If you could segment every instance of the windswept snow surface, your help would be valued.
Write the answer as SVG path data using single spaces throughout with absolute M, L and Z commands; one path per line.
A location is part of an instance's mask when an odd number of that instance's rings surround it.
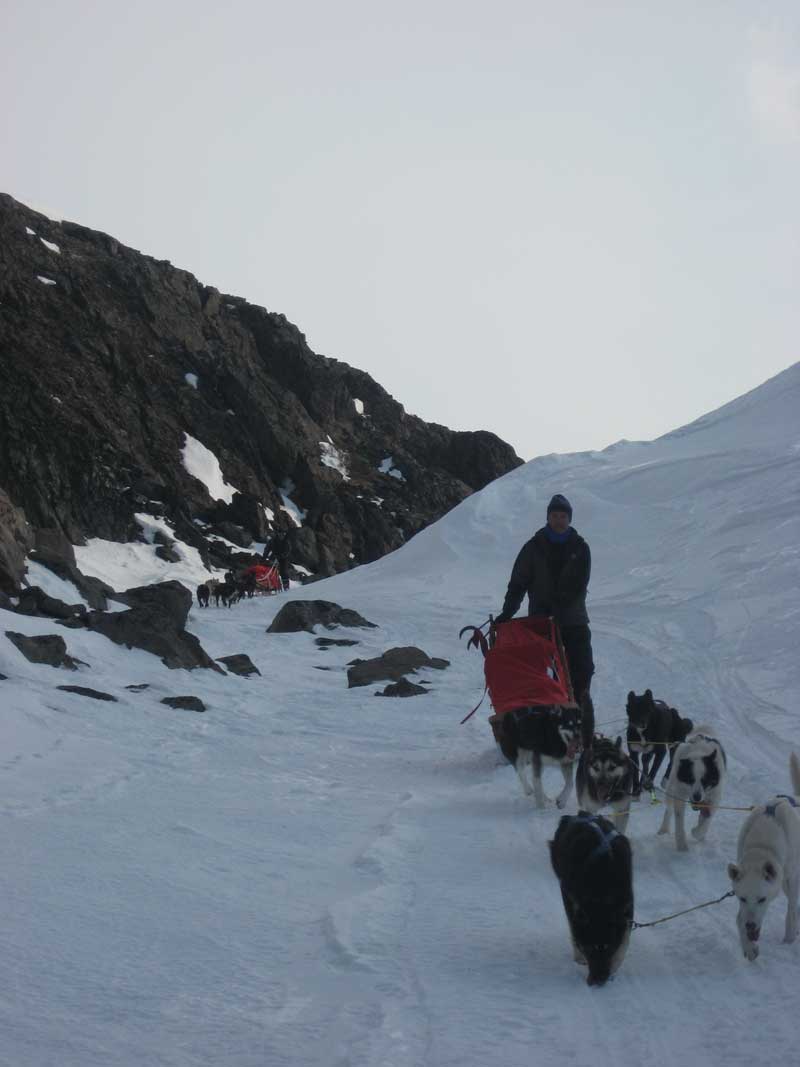
M 212 499 L 231 503 L 237 489 L 225 481 L 219 462 L 215 454 L 199 441 L 188 434 L 184 434 L 185 442 L 181 453 L 184 466 L 188 473 L 204 484 Z
M 725 804 L 748 805 L 789 789 L 788 753 L 799 750 L 800 542 L 799 364 L 742 400 L 656 442 L 617 445 L 603 452 L 539 458 L 489 485 L 389 557 L 287 595 L 245 601 L 232 609 L 193 610 L 189 625 L 214 657 L 246 651 L 261 670 L 261 678 L 166 670 L 153 655 L 117 648 L 99 635 L 1 611 L 2 630 L 63 634 L 71 653 L 90 665 L 73 674 L 30 664 L 0 635 L 2 794 L 5 863 L 0 868 L 0 954 L 7 977 L 0 1002 L 3 1061 L 18 1067 L 176 1065 L 378 1067 L 622 1065 L 659 1058 L 720 1064 L 795 1063 L 800 943 L 783 945 L 784 898 L 770 907 L 756 963 L 741 958 L 732 900 L 634 934 L 620 974 L 603 989 L 589 989 L 570 952 L 560 896 L 546 853 L 559 813 L 534 810 L 509 766 L 499 763 L 482 708 L 464 727 L 458 724 L 483 691 L 481 658 L 458 643 L 458 629 L 499 609 L 513 559 L 557 490 L 570 497 L 576 526 L 592 543 L 594 566 L 589 602 L 598 668 L 594 688 L 598 720 L 611 735 L 623 731 L 625 693 L 649 687 L 719 735 L 730 757 Z M 670 839 L 655 837 L 662 809 L 640 802 L 631 816 L 637 919 L 647 921 L 723 894 L 743 813 L 719 811 L 706 841 L 679 855 Z M 453 661 L 447 672 L 425 671 L 432 693 L 406 701 L 375 699 L 372 688 L 346 689 L 345 662 L 409 643 Z M 317 649 L 312 634 L 265 635 L 265 628 L 288 598 L 323 597 L 359 611 L 381 628 L 338 632 L 362 642 L 354 648 Z M 209 707 L 204 715 L 166 709 L 162 695 L 199 694 Z M 106 690 L 120 701 L 104 705 L 54 688 L 68 682 Z M 554 794 L 561 776 L 548 770 L 544 785 Z

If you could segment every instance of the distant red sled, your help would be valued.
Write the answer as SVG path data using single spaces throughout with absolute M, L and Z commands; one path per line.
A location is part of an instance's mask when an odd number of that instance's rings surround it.
M 277 565 L 264 565 L 257 564 L 245 569 L 245 575 L 253 574 L 257 588 L 263 592 L 272 593 L 282 592 L 283 586 L 279 571 Z

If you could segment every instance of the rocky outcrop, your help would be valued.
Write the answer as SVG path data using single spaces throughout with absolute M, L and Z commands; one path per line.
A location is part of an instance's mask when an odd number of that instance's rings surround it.
M 108 702 L 117 702 L 117 698 L 110 694 L 87 687 L 66 685 L 61 685 L 56 687 L 57 689 L 92 699 Z
M 217 533 L 241 549 L 279 533 L 287 535 L 286 559 L 322 576 L 380 558 L 475 491 L 521 462 L 510 447 L 490 432 L 455 432 L 412 416 L 365 372 L 310 351 L 303 334 L 284 317 L 203 284 L 187 272 L 123 246 L 110 236 L 71 222 L 54 222 L 0 193 L 0 449 L 0 483 L 35 528 L 55 529 L 76 545 L 87 535 L 126 541 L 140 536 L 136 513 L 164 516 L 177 538 L 198 548 L 206 559 L 224 565 L 236 561 L 236 549 L 205 536 Z M 188 434 L 217 456 L 225 481 L 239 492 L 229 501 L 214 497 L 181 461 Z M 0 574 L 14 593 L 20 576 L 18 556 Z M 175 550 L 168 542 L 158 546 L 162 558 L 170 559 Z M 299 527 L 283 509 L 295 505 Z
M 223 663 L 229 672 L 240 676 L 247 677 L 253 674 L 260 675 L 261 673 L 253 663 L 248 655 L 242 653 L 221 657 L 217 657 L 218 662 Z
M 127 610 L 118 612 L 88 612 L 84 621 L 88 629 L 103 635 L 115 643 L 130 648 L 140 648 L 160 657 L 167 668 L 209 668 L 221 673 L 225 673 L 204 650 L 197 638 L 184 629 L 192 601 L 191 593 L 178 582 L 171 581 L 127 590 L 117 597 L 132 606 Z
M 84 604 L 67 604 L 60 600 L 50 596 L 37 586 L 21 589 L 16 611 L 17 613 L 36 617 L 46 617 L 61 620 L 75 620 L 75 625 L 81 625 L 80 620 L 86 615 L 87 610 Z
M 49 635 L 29 636 L 13 631 L 5 631 L 6 636 L 30 662 L 37 664 L 43 664 L 58 668 L 65 668 L 71 670 L 77 670 L 78 665 L 85 665 L 79 660 L 74 658 L 68 654 L 65 641 L 60 635 Z
M 25 570 L 25 558 L 33 543 L 33 531 L 28 525 L 23 511 L 14 505 L 5 490 L 0 489 L 0 592 L 9 595 L 16 595 L 19 591 Z
M 189 695 L 169 697 L 162 698 L 161 703 L 173 708 L 198 712 L 204 712 L 206 709 L 204 702 L 199 698 Z
M 398 682 L 387 686 L 382 691 L 378 691 L 373 695 L 385 697 L 405 698 L 417 695 L 426 694 L 428 691 L 424 686 L 413 683 L 409 681 L 405 678 L 401 678 Z
M 422 650 L 413 646 L 391 648 L 380 656 L 372 659 L 352 661 L 347 672 L 349 688 L 369 685 L 379 680 L 399 681 L 404 675 L 424 667 L 442 670 L 449 666 L 448 660 L 430 657 Z
M 354 610 L 343 608 L 332 602 L 320 600 L 305 601 L 295 600 L 283 606 L 267 629 L 267 633 L 313 632 L 316 625 L 320 625 L 328 629 L 338 626 L 370 628 L 378 628 Z
M 58 529 L 40 528 L 35 531 L 34 549 L 30 552 L 30 558 L 46 567 L 59 577 L 72 583 L 92 608 L 100 611 L 108 609 L 107 598 L 114 595 L 114 590 L 97 578 L 83 575 L 76 565 L 74 547 L 67 537 Z

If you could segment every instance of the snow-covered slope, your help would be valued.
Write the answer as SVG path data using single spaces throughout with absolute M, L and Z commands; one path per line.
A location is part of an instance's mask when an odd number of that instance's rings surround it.
M 800 364 L 746 396 L 654 443 L 619 443 L 601 453 L 544 456 L 493 483 L 388 558 L 288 596 L 326 598 L 361 611 L 381 629 L 354 633 L 358 648 L 318 650 L 310 634 L 267 636 L 264 629 L 286 598 L 255 599 L 228 610 L 193 611 L 190 626 L 213 656 L 247 651 L 263 674 L 252 679 L 168 670 L 145 652 L 125 652 L 94 633 L 63 630 L 71 652 L 91 665 L 75 675 L 29 664 L 0 636 L 2 775 L 0 805 L 6 860 L 0 872 L 0 953 L 6 977 L 0 1004 L 1 1062 L 16 1065 L 364 1065 L 611 1064 L 702 1056 L 710 1064 L 794 1060 L 800 944 L 782 945 L 783 904 L 770 910 L 757 963 L 740 958 L 731 901 L 634 935 L 622 972 L 603 990 L 588 990 L 568 950 L 565 922 L 545 846 L 557 823 L 557 811 L 534 812 L 509 767 L 499 763 L 482 710 L 464 727 L 458 723 L 483 690 L 481 659 L 458 645 L 457 630 L 499 609 L 513 558 L 556 490 L 572 499 L 575 525 L 592 545 L 594 569 L 589 602 L 598 668 L 594 686 L 597 718 L 609 733 L 622 731 L 625 693 L 648 687 L 718 733 L 730 756 L 726 804 L 742 807 L 789 788 L 788 752 L 800 749 L 797 706 L 800 634 Z M 637 919 L 649 920 L 723 893 L 742 812 L 718 812 L 706 843 L 681 854 L 655 833 L 662 810 L 642 802 L 631 815 Z M 344 663 L 404 643 L 453 661 L 446 673 L 428 672 L 432 694 L 406 701 L 377 700 L 370 689 L 346 690 Z M 0 611 L 2 631 L 57 632 L 53 623 Z M 161 696 L 199 694 L 209 706 L 204 716 L 166 709 Z M 54 689 L 64 683 L 88 685 L 117 695 L 118 704 L 99 703 Z

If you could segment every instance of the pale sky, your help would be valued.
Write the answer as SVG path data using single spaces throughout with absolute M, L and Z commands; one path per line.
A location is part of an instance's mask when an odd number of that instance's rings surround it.
M 0 0 L 0 189 L 37 209 L 111 233 L 125 243 L 195 273 L 201 281 L 283 313 L 305 333 L 312 349 L 368 371 L 411 412 L 456 429 L 492 429 L 524 456 L 603 447 L 621 438 L 652 438 L 711 410 L 800 359 L 800 5 L 793 0 L 757 4 L 735 0 L 594 2 L 490 0 L 339 0 L 299 2 L 176 0 L 27 2 Z

